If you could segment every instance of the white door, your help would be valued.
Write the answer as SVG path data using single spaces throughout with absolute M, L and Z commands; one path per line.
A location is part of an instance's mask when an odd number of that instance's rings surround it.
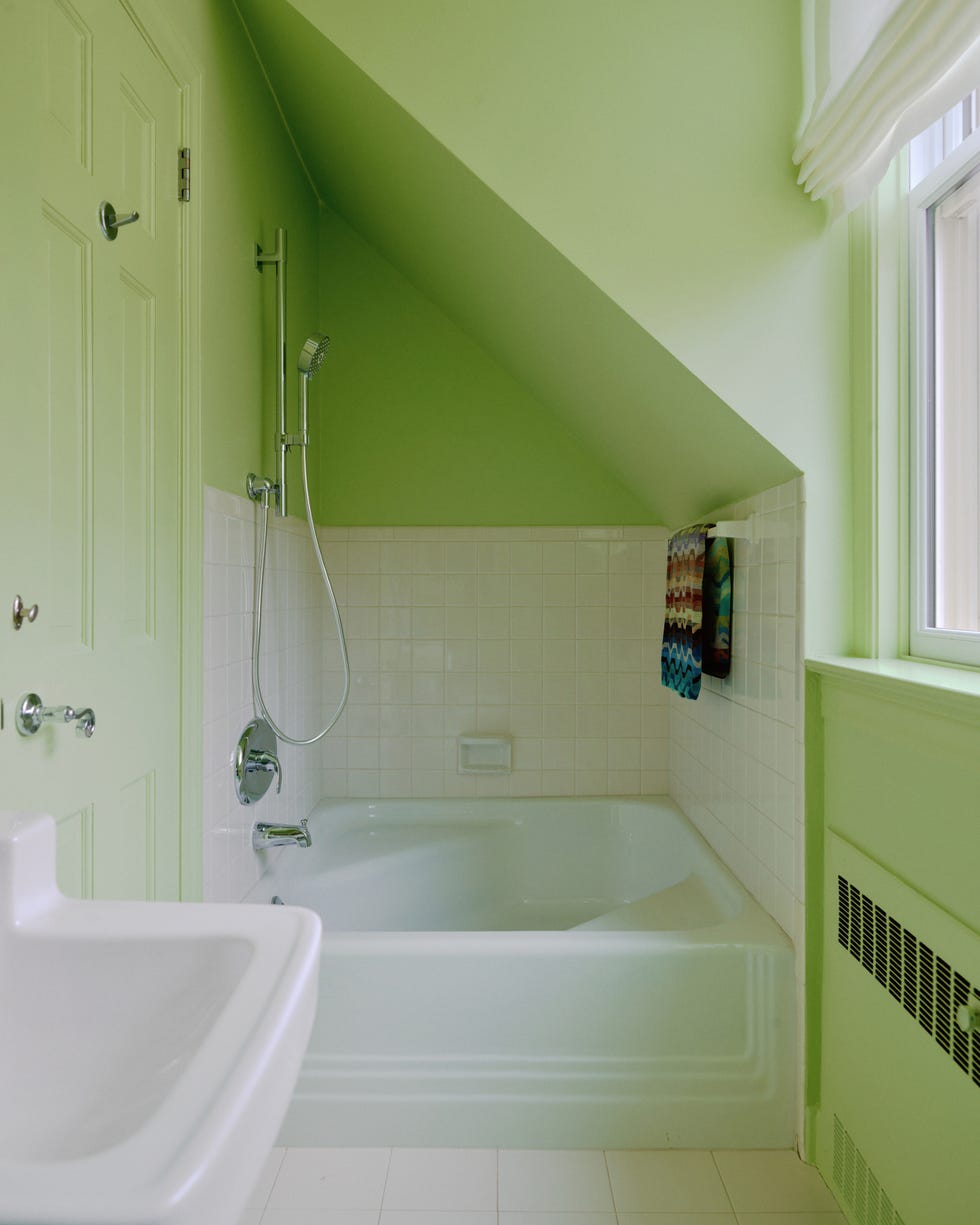
M 0 688 L 5 710 L 0 742 L 0 807 L 47 811 L 59 822 L 59 879 L 67 893 L 138 898 L 177 897 L 180 865 L 179 412 L 180 329 L 177 164 L 181 117 L 179 90 L 117 0 L 15 0 L 3 6 L 2 97 L 5 169 L 0 207 L 9 252 L 0 329 L 0 422 L 3 438 L 0 556 Z M 94 709 L 96 730 L 89 740 L 72 724 L 49 722 L 30 738 L 15 729 L 20 697 L 37 693 L 46 705 Z M 121 214 L 140 213 L 109 242 L 99 229 L 98 211 L 105 199 Z M 15 593 L 40 609 L 36 621 L 14 631 L 10 610 Z

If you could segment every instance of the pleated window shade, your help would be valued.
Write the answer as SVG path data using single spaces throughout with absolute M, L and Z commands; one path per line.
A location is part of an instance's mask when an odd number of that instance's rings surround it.
M 948 112 L 980 84 L 980 0 L 869 0 L 857 6 L 854 0 L 814 0 L 807 8 L 810 27 L 806 34 L 818 95 L 792 157 L 800 168 L 799 181 L 814 199 L 829 199 L 836 213 L 848 212 L 869 196 L 901 147 Z

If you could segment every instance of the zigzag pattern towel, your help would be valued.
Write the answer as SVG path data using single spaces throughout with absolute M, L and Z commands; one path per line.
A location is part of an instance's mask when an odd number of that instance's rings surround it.
M 702 663 L 702 598 L 704 567 L 708 524 L 699 524 L 675 534 L 668 540 L 666 610 L 661 657 L 662 685 L 693 701 L 700 694 Z

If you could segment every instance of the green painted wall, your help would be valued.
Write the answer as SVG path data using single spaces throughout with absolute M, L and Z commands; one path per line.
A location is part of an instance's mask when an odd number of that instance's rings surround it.
M 932 1006 L 923 1011 L 917 1001 L 911 1016 L 900 1003 L 837 941 L 837 874 L 841 874 L 975 985 L 980 984 L 980 895 L 976 887 L 976 866 L 980 853 L 978 826 L 980 698 L 932 683 L 903 681 L 869 660 L 865 672 L 822 669 L 809 675 L 807 761 L 810 840 L 808 879 L 808 980 L 814 985 L 807 1071 L 809 1117 L 816 1124 L 808 1144 L 828 1182 L 833 1178 L 834 1115 L 839 1116 L 906 1225 L 931 1225 L 975 1216 L 978 1184 L 974 1139 L 980 1089 L 921 1024 L 933 1024 Z M 919 961 L 912 979 L 924 972 Z
M 679 523 L 708 508 L 789 479 L 797 469 L 553 242 L 546 226 L 535 226 L 424 126 L 410 111 L 282 0 L 240 1 L 322 197 L 576 434 L 667 523 Z M 650 229 L 642 241 L 670 242 Z M 574 207 L 573 193 L 555 207 Z M 596 224 L 619 224 L 612 216 Z M 403 517 L 414 517 L 407 502 Z
M 653 510 L 621 483 L 551 412 L 331 210 L 323 210 L 320 228 L 320 325 L 332 340 L 328 359 L 311 388 L 313 453 L 317 460 L 319 481 L 313 498 L 318 521 L 351 524 L 405 524 L 450 524 L 654 523 Z
M 194 197 L 191 207 L 203 209 L 202 390 L 203 470 L 206 483 L 241 495 L 247 471 L 274 473 L 275 390 L 275 354 L 274 273 L 254 269 L 254 243 L 272 250 L 277 226 L 288 229 L 289 256 L 288 353 L 297 353 L 304 337 L 316 326 L 318 201 L 292 145 L 272 95 L 234 6 L 226 0 L 169 0 L 166 14 L 194 58 L 203 76 L 203 147 L 193 151 Z M 294 382 L 290 371 L 289 406 L 293 412 Z
M 797 188 L 789 155 L 802 101 L 798 5 L 784 0 L 628 0 L 600 7 L 586 0 L 417 1 L 297 0 L 243 0 L 244 15 L 263 30 L 262 47 L 321 192 L 388 257 L 574 427 L 670 524 L 749 492 L 786 479 L 746 429 L 729 429 L 723 412 L 700 401 L 695 383 L 705 386 L 806 475 L 811 524 L 807 555 L 807 640 L 810 651 L 842 650 L 850 643 L 847 233 Z M 425 147 L 397 117 L 403 111 L 432 142 Z M 504 206 L 538 239 L 521 243 Z M 318 49 L 310 26 L 289 16 L 292 7 L 325 35 Z M 466 173 L 484 188 L 482 208 L 474 203 Z M 377 86 L 377 97 L 350 71 L 351 62 Z M 712 462 L 723 454 L 729 490 Z M 552 253 L 579 273 L 576 284 Z

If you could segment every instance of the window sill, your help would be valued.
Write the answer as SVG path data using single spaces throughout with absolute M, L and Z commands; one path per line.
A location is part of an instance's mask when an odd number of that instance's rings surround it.
M 980 722 L 980 671 L 955 666 L 909 659 L 874 659 L 833 656 L 805 660 L 807 670 L 873 693 L 883 699 L 911 705 L 925 712 Z

